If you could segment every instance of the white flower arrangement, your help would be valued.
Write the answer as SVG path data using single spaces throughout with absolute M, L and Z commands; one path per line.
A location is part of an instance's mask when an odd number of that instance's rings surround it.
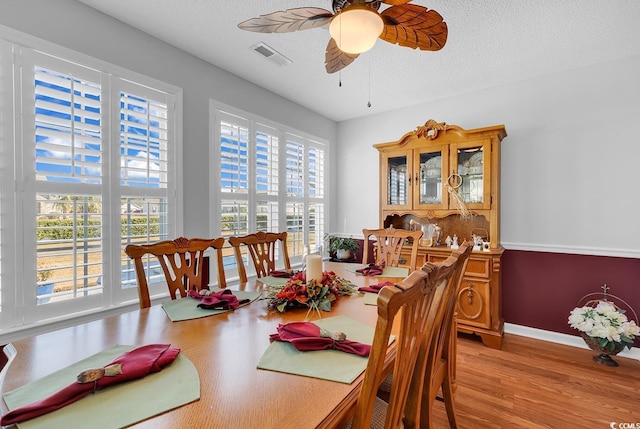
M 568 322 L 572 328 L 576 329 L 590 337 L 594 340 L 604 349 L 611 351 L 617 348 L 621 351 L 625 346 L 631 350 L 635 337 L 640 335 L 640 327 L 637 326 L 635 321 L 629 321 L 623 311 L 616 307 L 612 302 L 602 300 L 597 302 L 595 307 L 589 305 L 573 309 L 570 314 Z

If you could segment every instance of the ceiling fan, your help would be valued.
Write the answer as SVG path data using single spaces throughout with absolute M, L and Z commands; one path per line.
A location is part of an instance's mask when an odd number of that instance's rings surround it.
M 378 38 L 390 43 L 415 49 L 434 51 L 442 49 L 447 39 L 447 26 L 438 12 L 419 5 L 409 4 L 412 0 L 332 0 L 333 11 L 315 7 L 294 8 L 267 14 L 241 22 L 238 27 L 244 30 L 266 33 L 284 33 L 315 28 L 330 24 L 329 30 L 332 37 L 327 46 L 325 58 L 325 68 L 328 73 L 335 73 L 352 63 L 359 55 L 372 47 Z M 383 3 L 391 6 L 378 13 L 378 10 Z

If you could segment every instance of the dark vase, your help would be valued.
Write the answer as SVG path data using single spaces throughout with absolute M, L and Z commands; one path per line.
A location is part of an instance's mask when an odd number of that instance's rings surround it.
M 625 347 L 624 343 L 615 343 L 613 348 L 606 347 L 602 347 L 599 343 L 597 338 L 590 337 L 590 336 L 583 332 L 581 332 L 581 336 L 590 349 L 599 353 L 599 355 L 593 357 L 593 360 L 601 364 L 616 367 L 620 365 L 610 356 L 614 356 L 621 352 Z

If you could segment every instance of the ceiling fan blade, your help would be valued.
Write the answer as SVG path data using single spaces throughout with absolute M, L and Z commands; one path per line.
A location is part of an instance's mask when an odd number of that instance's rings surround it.
M 410 4 L 404 4 L 405 5 L 392 6 L 383 11 L 381 14 L 384 24 L 384 28 L 380 36 L 381 39 L 391 43 L 415 49 L 434 51 L 440 50 L 446 44 L 448 31 L 447 26 L 442 17 L 439 13 L 421 6 Z
M 336 72 L 344 68 L 353 62 L 360 54 L 349 54 L 342 51 L 338 48 L 337 44 L 332 37 L 327 46 L 325 58 L 325 66 L 327 73 L 331 74 Z
M 264 15 L 244 21 L 238 24 L 239 28 L 244 30 L 265 33 L 280 33 L 291 32 L 310 29 L 320 27 L 329 23 L 333 15 L 330 11 L 320 8 L 308 7 L 296 8 L 279 11 Z

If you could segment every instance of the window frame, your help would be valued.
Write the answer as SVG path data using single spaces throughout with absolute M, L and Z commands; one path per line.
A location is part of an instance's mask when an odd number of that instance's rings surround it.
M 0 231 L 12 231 L 0 235 L 0 333 L 18 331 L 45 324 L 49 324 L 132 305 L 137 301 L 137 288 L 121 289 L 121 224 L 120 211 L 108 207 L 119 207 L 122 196 L 132 194 L 131 189 L 120 184 L 120 91 L 141 95 L 148 93 L 165 94 L 171 117 L 168 132 L 169 184 L 165 194 L 170 205 L 167 216 L 170 224 L 169 237 L 182 235 L 183 223 L 182 182 L 182 126 L 183 96 L 181 88 L 25 34 L 0 26 L 0 96 L 4 106 L 0 115 L 0 151 L 13 156 L 3 156 L 0 162 Z M 35 183 L 35 150 L 31 150 L 35 137 L 34 87 L 29 76 L 33 76 L 33 64 L 42 65 L 42 58 L 50 58 L 50 62 L 68 65 L 95 71 L 100 80 L 101 89 L 102 167 L 102 184 L 65 184 L 68 194 L 100 195 L 103 207 L 102 222 L 102 293 L 89 299 L 71 299 L 44 305 L 35 305 L 36 253 L 36 195 L 40 192 L 54 192 L 58 187 L 46 182 Z M 156 296 L 168 295 L 166 286 L 156 285 Z M 133 194 L 149 194 L 143 190 L 134 190 Z
M 258 203 L 264 201 L 277 203 L 278 216 L 277 231 L 287 231 L 287 204 L 302 204 L 304 210 L 302 231 L 303 243 L 298 251 L 291 251 L 291 238 L 288 239 L 290 261 L 293 266 L 301 264 L 303 255 L 309 244 L 309 210 L 311 206 L 322 205 L 323 211 L 318 221 L 322 222 L 320 237 L 321 241 L 328 227 L 329 199 L 328 173 L 330 168 L 330 146 L 328 141 L 242 110 L 240 110 L 211 99 L 210 104 L 210 157 L 211 162 L 210 175 L 210 211 L 212 219 L 221 219 L 222 209 L 222 202 L 230 198 L 247 204 L 247 233 L 257 232 L 256 210 Z M 219 155 L 221 147 L 220 140 L 221 136 L 220 125 L 222 120 L 229 121 L 235 120 L 247 127 L 249 136 L 248 153 L 248 167 L 249 181 L 246 192 L 236 193 L 221 191 L 221 160 Z M 278 139 L 278 191 L 275 196 L 256 192 L 255 133 L 269 128 Z M 303 145 L 305 149 L 304 162 L 304 178 L 303 182 L 304 192 L 301 197 L 287 195 L 286 185 L 286 143 L 289 139 Z M 322 196 L 309 197 L 309 159 L 307 151 L 311 147 L 323 153 L 322 167 Z M 220 222 L 211 222 L 210 231 L 211 236 L 224 236 Z M 226 267 L 227 277 L 232 280 L 236 279 L 237 272 L 234 267 Z M 249 276 L 256 275 L 250 263 L 246 272 Z

